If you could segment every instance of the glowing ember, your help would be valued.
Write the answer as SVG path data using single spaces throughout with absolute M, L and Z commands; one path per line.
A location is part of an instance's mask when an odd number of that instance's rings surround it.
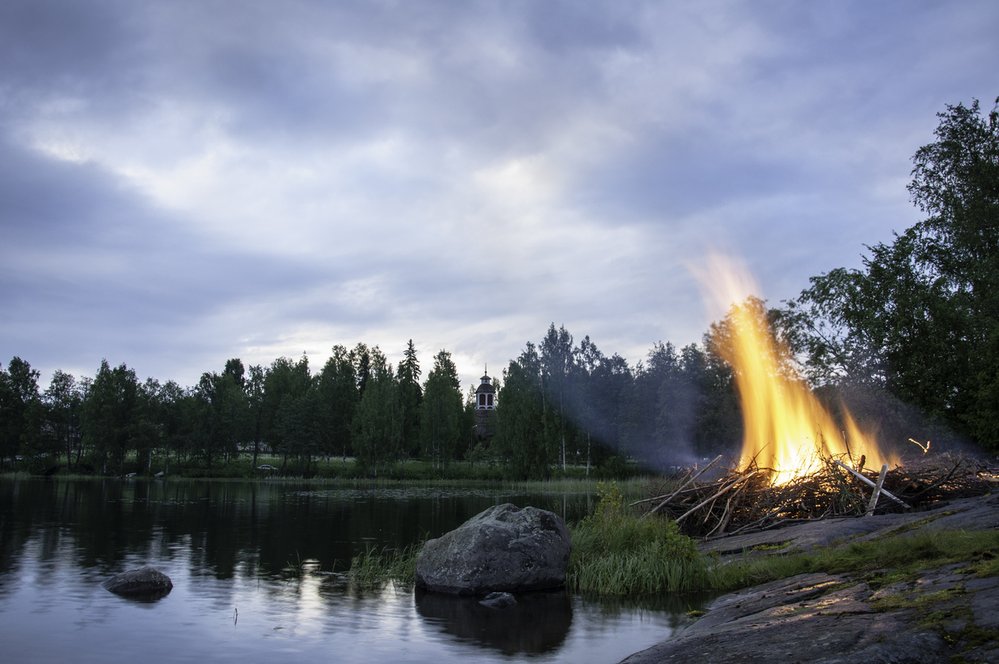
M 797 477 L 811 474 L 822 469 L 824 460 L 848 456 L 857 462 L 864 454 L 868 468 L 891 462 L 879 451 L 876 440 L 862 432 L 844 407 L 841 424 L 827 411 L 788 362 L 789 354 L 773 337 L 765 319 L 765 311 L 746 296 L 754 290 L 751 280 L 718 257 L 711 260 L 710 280 L 705 279 L 716 301 L 725 306 L 732 304 L 727 326 L 716 336 L 719 352 L 732 367 L 740 398 L 745 432 L 740 464 L 744 468 L 754 462 L 760 468 L 772 469 L 773 484 L 783 484 Z

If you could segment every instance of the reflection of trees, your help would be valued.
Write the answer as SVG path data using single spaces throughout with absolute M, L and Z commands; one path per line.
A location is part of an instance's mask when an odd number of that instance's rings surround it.
M 431 490 L 311 487 L 307 484 L 176 480 L 25 480 L 0 480 L 0 575 L 14 571 L 29 537 L 37 541 L 41 560 L 54 561 L 69 554 L 78 567 L 109 573 L 119 571 L 126 561 L 160 561 L 189 558 L 192 575 L 224 579 L 261 576 L 277 578 L 294 572 L 300 561 L 316 560 L 316 572 L 345 571 L 352 557 L 368 547 L 403 547 L 428 537 L 437 537 L 498 501 L 537 505 L 561 513 L 586 511 L 587 495 L 572 496 L 565 505 L 562 496 L 494 496 Z

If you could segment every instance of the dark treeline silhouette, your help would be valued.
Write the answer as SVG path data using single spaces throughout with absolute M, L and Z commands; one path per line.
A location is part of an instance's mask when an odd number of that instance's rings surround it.
M 444 475 L 449 462 L 464 459 L 496 465 L 508 477 L 545 477 L 570 465 L 600 468 L 607 474 L 622 473 L 627 457 L 660 466 L 686 463 L 700 454 L 736 443 L 740 435 L 729 369 L 714 355 L 693 344 L 678 352 L 672 344 L 656 343 L 646 359 L 633 368 L 619 355 L 605 356 L 587 336 L 575 347 L 571 333 L 552 324 L 539 347 L 529 342 L 524 353 L 505 370 L 499 389 L 494 436 L 475 436 L 474 391 L 463 398 L 456 367 L 448 350 L 437 352 L 426 381 L 412 340 L 395 370 L 378 347 L 359 343 L 352 350 L 338 344 L 318 373 L 310 370 L 309 358 L 278 358 L 268 366 L 245 366 L 239 358 L 229 359 L 221 371 L 204 373 L 196 385 L 188 387 L 151 378 L 141 381 L 125 364 L 113 367 L 103 360 L 95 376 L 78 378 L 56 370 L 47 389 L 39 391 L 39 373 L 17 356 L 0 373 L 0 413 L 2 417 L 2 463 L 42 472 L 60 467 L 101 474 L 154 473 L 171 465 L 196 463 L 208 472 L 240 456 L 257 465 L 260 454 L 279 455 L 282 469 L 311 476 L 319 458 L 353 458 L 364 473 L 376 476 L 403 459 L 425 459 Z
M 239 358 L 229 359 L 220 372 L 205 372 L 195 386 L 185 387 L 151 378 L 140 382 L 132 369 L 102 362 L 95 376 L 80 378 L 56 370 L 48 388 L 39 392 L 39 374 L 25 360 L 15 356 L 0 374 L 0 464 L 21 463 L 36 471 L 64 464 L 69 468 L 106 474 L 150 473 L 172 462 L 199 461 L 207 470 L 240 456 L 250 457 L 255 467 L 260 453 L 280 455 L 283 467 L 293 461 L 296 472 L 311 474 L 316 459 L 334 456 L 353 457 L 371 474 L 404 457 L 461 458 L 466 449 L 472 414 L 462 401 L 457 371 L 448 350 L 438 352 L 425 385 L 420 385 L 421 367 L 411 340 L 395 372 L 378 346 L 333 347 L 330 357 L 318 372 L 311 372 L 308 358 L 278 358 L 268 366 L 245 366 Z

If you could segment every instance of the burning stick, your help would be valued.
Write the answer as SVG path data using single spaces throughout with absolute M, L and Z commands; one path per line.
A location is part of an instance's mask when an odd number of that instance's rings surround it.
M 928 440 L 925 445 L 914 439 L 910 437 L 908 441 L 916 445 L 921 449 L 924 454 L 928 453 L 930 447 L 931 441 Z
M 877 488 L 877 484 L 838 460 L 837 459 L 834 463 L 852 474 L 873 488 Z M 892 500 L 901 505 L 906 509 L 911 509 L 911 506 L 906 503 L 888 491 L 882 488 L 880 492 Z

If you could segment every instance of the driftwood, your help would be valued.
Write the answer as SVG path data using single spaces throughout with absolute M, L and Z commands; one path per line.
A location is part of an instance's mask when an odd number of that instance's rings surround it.
M 715 460 L 700 470 L 688 472 L 671 487 L 658 489 L 653 496 L 631 504 L 648 506 L 645 516 L 660 514 L 674 520 L 685 534 L 694 536 L 709 537 L 775 528 L 790 524 L 836 517 L 853 517 L 924 507 L 940 501 L 989 493 L 997 480 L 997 474 L 974 460 L 945 455 L 919 455 L 916 460 L 895 467 L 865 468 L 858 462 L 855 468 L 848 464 L 849 458 L 826 459 L 820 470 L 779 485 L 772 484 L 772 470 L 751 463 L 744 469 L 725 469 Z M 879 499 L 886 496 L 891 502 Z

